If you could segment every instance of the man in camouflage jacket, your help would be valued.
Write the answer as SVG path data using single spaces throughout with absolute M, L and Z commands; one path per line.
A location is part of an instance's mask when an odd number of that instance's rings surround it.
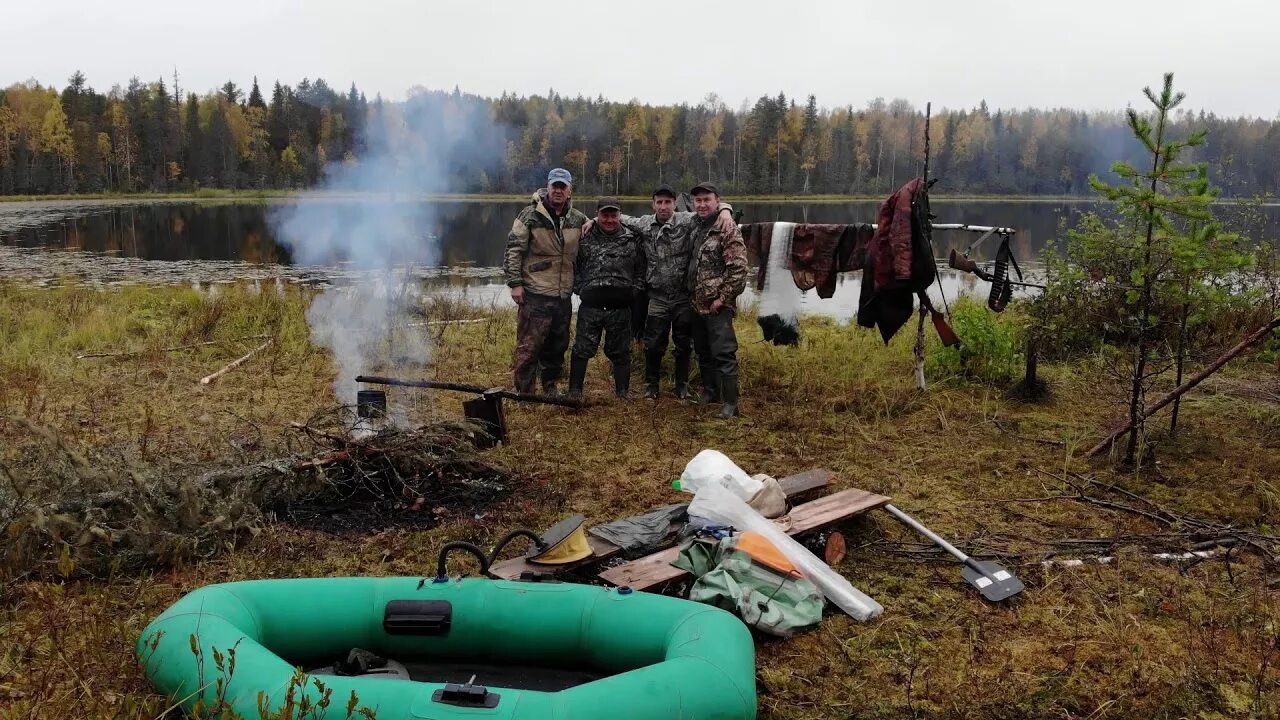
M 653 214 L 632 218 L 623 216 L 624 225 L 641 235 L 646 272 L 644 282 L 650 296 L 644 331 L 646 398 L 658 398 L 662 359 L 670 336 L 675 364 L 675 394 L 682 399 L 688 397 L 688 381 L 692 341 L 693 312 L 691 308 L 687 273 L 692 251 L 692 234 L 699 217 L 694 212 L 675 212 L 675 192 L 665 184 L 654 190 L 651 199 Z M 722 230 L 728 231 L 733 224 L 731 207 L 723 203 L 717 216 Z
M 619 203 L 616 198 L 603 197 L 598 200 L 596 221 L 580 240 L 576 264 L 574 291 L 580 298 L 569 376 L 569 397 L 581 397 L 589 360 L 596 354 L 603 334 L 605 355 L 611 360 L 616 394 L 623 399 L 629 399 L 631 337 L 631 308 L 633 299 L 640 286 L 643 269 L 638 235 L 622 225 Z
M 688 379 L 692 348 L 693 311 L 690 305 L 690 291 L 687 276 L 692 250 L 692 233 L 698 217 L 695 212 L 675 212 L 676 193 L 669 185 L 662 184 L 651 195 L 652 214 L 637 217 L 622 215 L 622 224 L 640 236 L 645 269 L 641 285 L 648 294 L 647 314 L 644 320 L 643 335 L 645 361 L 646 399 L 658 398 L 662 360 L 670 337 L 675 363 L 675 394 L 682 399 L 688 397 Z M 731 232 L 736 225 L 732 217 L 732 206 L 721 202 L 717 221 L 720 231 Z M 588 222 L 583 231 L 588 233 L 593 223 Z
M 540 369 L 543 389 L 547 394 L 556 393 L 556 384 L 562 372 L 565 352 L 568 348 L 572 309 L 571 302 L 581 227 L 587 220 L 585 215 L 572 207 L 571 196 L 572 178 L 567 170 L 556 168 L 549 172 L 547 187 L 536 192 L 530 205 L 523 209 L 514 222 L 509 234 L 504 260 L 504 274 L 513 299 L 518 304 L 517 341 L 513 366 L 513 381 L 517 392 L 534 393 L 535 376 Z
M 745 288 L 748 269 L 744 242 L 736 223 L 730 232 L 721 231 L 716 223 L 717 211 L 720 202 L 716 186 L 705 181 L 691 190 L 698 219 L 692 234 L 692 255 L 688 268 L 687 282 L 692 294 L 692 306 L 694 311 L 693 338 L 704 389 L 699 402 L 706 404 L 722 402 L 720 417 L 727 418 L 737 415 L 739 390 L 736 353 L 737 345 L 733 324 L 737 298 Z

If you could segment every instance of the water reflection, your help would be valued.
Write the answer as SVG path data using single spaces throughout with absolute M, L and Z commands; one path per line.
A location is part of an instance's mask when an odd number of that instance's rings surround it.
M 276 243 L 268 217 L 271 209 L 285 203 L 361 203 L 359 198 L 300 198 L 257 203 L 178 201 L 67 201 L 0 203 L 0 275 L 48 282 L 53 278 L 72 276 L 93 284 L 152 282 L 219 282 L 248 279 L 311 283 L 346 282 L 358 274 L 333 257 L 325 267 L 294 267 L 289 251 Z M 498 271 L 511 224 L 524 202 L 432 202 L 422 232 L 423 242 L 438 242 L 439 266 L 411 270 L 436 293 L 454 295 L 483 305 L 511 303 Z M 1009 226 L 1016 231 L 1011 245 L 1025 272 L 1036 275 L 1038 258 L 1049 243 L 1095 205 L 1085 202 L 998 201 L 934 199 L 935 222 Z M 775 203 L 740 203 L 744 222 L 790 221 L 835 223 L 874 222 L 877 200 L 834 204 Z M 859 274 L 841 275 L 833 298 L 820 300 L 812 290 L 802 300 L 802 310 L 847 320 L 856 309 Z M 985 297 L 989 286 L 971 275 L 954 273 L 943 265 L 941 283 L 932 290 L 935 300 L 964 293 Z M 937 231 L 934 245 L 941 262 L 952 249 L 962 250 L 978 237 L 971 232 Z M 1280 229 L 1280 206 L 1261 207 L 1268 233 Z M 978 260 L 990 260 L 999 242 L 991 238 L 973 253 Z M 623 210 L 634 215 L 647 211 L 645 204 L 631 203 Z M 754 299 L 750 289 L 741 301 L 746 305 Z M 579 199 L 581 206 L 591 208 L 591 199 Z

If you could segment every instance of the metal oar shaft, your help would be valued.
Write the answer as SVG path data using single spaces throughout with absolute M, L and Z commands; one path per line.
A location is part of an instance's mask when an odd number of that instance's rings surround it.
M 901 521 L 928 538 L 961 561 L 968 561 L 968 556 L 939 536 L 891 504 L 887 504 L 883 507 Z

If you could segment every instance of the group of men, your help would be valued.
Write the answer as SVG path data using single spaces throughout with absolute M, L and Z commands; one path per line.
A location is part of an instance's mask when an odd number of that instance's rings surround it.
M 503 272 L 518 310 L 517 337 L 513 373 L 516 390 L 532 394 L 539 375 L 544 393 L 557 395 L 570 333 L 572 293 L 580 299 L 566 395 L 581 398 L 589 360 L 597 353 L 603 336 L 605 356 L 611 361 L 615 392 L 621 398 L 630 399 L 632 308 L 637 297 L 647 292 L 648 306 L 643 329 L 646 398 L 658 399 L 662 362 L 670 339 L 674 354 L 675 396 L 706 405 L 721 403 L 720 417 L 729 418 L 738 415 L 737 343 L 733 327 L 736 300 L 746 286 L 747 265 L 745 244 L 728 204 L 721 202 L 716 185 L 704 181 L 691 190 L 694 212 L 675 212 L 676 194 L 667 184 L 654 189 L 651 197 L 653 213 L 638 217 L 623 215 L 617 198 L 599 197 L 594 220 L 572 206 L 572 175 L 561 167 L 549 172 L 546 185 L 516 217 L 507 241 Z M 698 355 L 702 392 L 691 398 L 689 388 L 691 351 Z

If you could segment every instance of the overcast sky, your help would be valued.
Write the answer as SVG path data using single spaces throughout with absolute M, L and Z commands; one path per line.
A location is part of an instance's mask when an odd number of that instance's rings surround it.
M 712 91 L 732 106 L 781 91 L 800 99 L 813 92 L 822 106 L 862 105 L 878 96 L 944 107 L 972 107 L 984 98 L 992 108 L 1057 107 L 1104 110 L 1142 103 L 1141 90 L 1169 70 L 1188 97 L 1185 107 L 1272 118 L 1280 114 L 1280 2 L 1273 0 L 919 0 L 914 3 L 792 0 L 683 3 L 616 1 L 264 0 L 174 1 L 134 0 L 10 2 L 0 12 L 0 86 L 29 79 L 60 87 L 79 68 L 99 91 L 137 75 L 147 81 L 178 72 L 183 87 L 205 92 L 230 79 L 247 89 L 256 73 L 266 94 L 272 82 L 321 78 L 343 90 L 353 82 L 368 95 L 399 99 L 414 85 L 484 94 L 561 92 L 651 103 L 698 102 Z

